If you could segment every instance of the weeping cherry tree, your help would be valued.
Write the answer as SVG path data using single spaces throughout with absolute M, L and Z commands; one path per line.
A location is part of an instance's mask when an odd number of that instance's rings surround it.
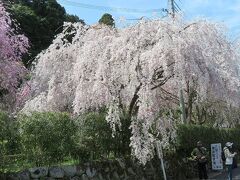
M 179 90 L 194 86 L 201 102 L 208 99 L 225 101 L 233 106 L 239 106 L 240 101 L 239 96 L 240 91 L 239 70 L 237 65 L 239 57 L 232 44 L 225 36 L 220 25 L 203 20 L 190 23 L 180 22 L 171 22 L 164 20 L 141 21 L 136 25 L 122 29 L 118 29 L 100 25 L 96 26 L 87 26 L 79 23 L 71 24 L 67 22 L 64 26 L 64 31 L 58 35 L 51 46 L 37 57 L 35 66 L 30 84 L 32 90 L 23 108 L 22 112 L 39 111 L 68 111 L 78 115 L 90 111 L 96 111 L 102 107 L 107 107 L 108 111 L 106 118 L 112 128 L 113 134 L 117 127 L 121 130 L 121 115 L 126 112 L 131 118 L 131 126 L 132 134 L 131 141 L 132 153 L 144 164 L 154 156 L 154 144 L 156 137 L 151 129 L 153 125 L 157 120 L 156 131 L 166 138 L 166 129 L 172 128 L 171 120 L 157 116 L 160 110 L 168 105 L 178 108 L 172 101 L 179 101 L 178 96 Z M 188 93 L 184 91 L 184 97 Z

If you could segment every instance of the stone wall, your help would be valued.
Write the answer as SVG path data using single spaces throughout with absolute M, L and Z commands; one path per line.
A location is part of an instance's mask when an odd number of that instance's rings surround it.
M 118 159 L 113 161 L 106 161 L 87 163 L 80 165 L 76 165 L 56 167 L 45 167 L 31 168 L 27 170 L 18 173 L 14 173 L 1 175 L 0 179 L 3 180 L 51 180 L 59 179 L 66 180 L 160 180 L 161 172 L 159 174 L 159 170 L 152 163 L 148 163 L 148 165 L 144 167 L 129 160 Z

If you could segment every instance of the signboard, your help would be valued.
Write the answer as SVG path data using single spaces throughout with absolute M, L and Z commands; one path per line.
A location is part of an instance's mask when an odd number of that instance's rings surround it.
M 222 153 L 221 143 L 217 143 L 215 144 L 211 144 L 211 152 L 212 168 L 214 170 L 222 170 L 223 168 L 223 164 L 221 155 Z

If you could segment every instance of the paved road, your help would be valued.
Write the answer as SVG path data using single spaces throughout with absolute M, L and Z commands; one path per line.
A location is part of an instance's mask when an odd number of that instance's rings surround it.
M 214 172 L 209 174 L 209 179 L 214 180 L 227 180 L 227 172 L 228 171 L 224 170 L 220 172 Z M 233 169 L 233 180 L 240 180 L 240 167 Z
M 207 180 L 227 180 L 227 171 L 225 170 L 221 170 L 223 171 L 217 171 L 208 173 L 209 177 L 209 179 Z M 240 167 L 238 164 L 239 168 L 237 168 L 233 169 L 233 180 L 240 180 Z M 198 178 L 196 179 L 190 179 L 193 180 L 198 180 Z

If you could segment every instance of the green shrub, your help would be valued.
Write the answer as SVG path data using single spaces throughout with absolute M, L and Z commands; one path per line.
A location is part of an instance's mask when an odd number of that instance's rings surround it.
M 20 124 L 21 140 L 22 144 L 23 152 L 27 157 L 30 162 L 34 162 L 37 166 L 44 165 L 50 165 L 58 162 L 62 162 L 64 158 L 69 157 L 72 152 L 77 145 L 75 141 L 77 137 L 77 126 L 73 120 L 72 121 L 68 114 L 64 113 L 34 113 L 30 115 L 22 115 L 20 118 Z
M 226 142 L 230 141 L 234 143 L 234 147 L 239 150 L 240 146 L 240 138 L 239 140 L 240 133 L 240 129 L 223 129 L 205 126 L 197 125 L 180 125 L 177 130 L 177 142 L 176 146 L 177 152 L 183 156 L 183 157 L 190 156 L 191 152 L 196 145 L 197 141 L 202 141 L 203 145 L 208 149 L 209 153 L 211 144 L 216 143 L 221 143 L 223 148 Z
M 6 112 L 1 112 L 0 110 L 0 153 L 3 154 L 11 155 L 19 152 L 20 145 L 19 144 L 19 138 L 18 125 L 17 121 L 10 117 Z
M 80 158 L 84 158 L 87 160 L 91 159 L 92 160 L 98 159 L 103 157 L 108 157 L 115 156 L 113 157 L 125 156 L 130 155 L 130 149 L 129 145 L 131 132 L 128 127 L 129 127 L 128 123 L 130 123 L 129 119 L 122 118 L 122 131 L 118 130 L 113 138 L 112 131 L 109 125 L 105 119 L 107 113 L 103 112 L 91 112 L 77 118 L 76 122 L 77 121 L 79 125 L 79 134 L 80 138 L 79 140 L 80 148 L 77 154 L 81 155 Z
M 8 157 L 13 155 L 16 154 L 20 154 L 20 143 L 19 136 L 18 125 L 17 121 L 10 117 L 6 112 L 1 112 L 0 110 L 0 172 L 5 172 L 6 168 L 7 167 L 12 164 L 8 161 Z

